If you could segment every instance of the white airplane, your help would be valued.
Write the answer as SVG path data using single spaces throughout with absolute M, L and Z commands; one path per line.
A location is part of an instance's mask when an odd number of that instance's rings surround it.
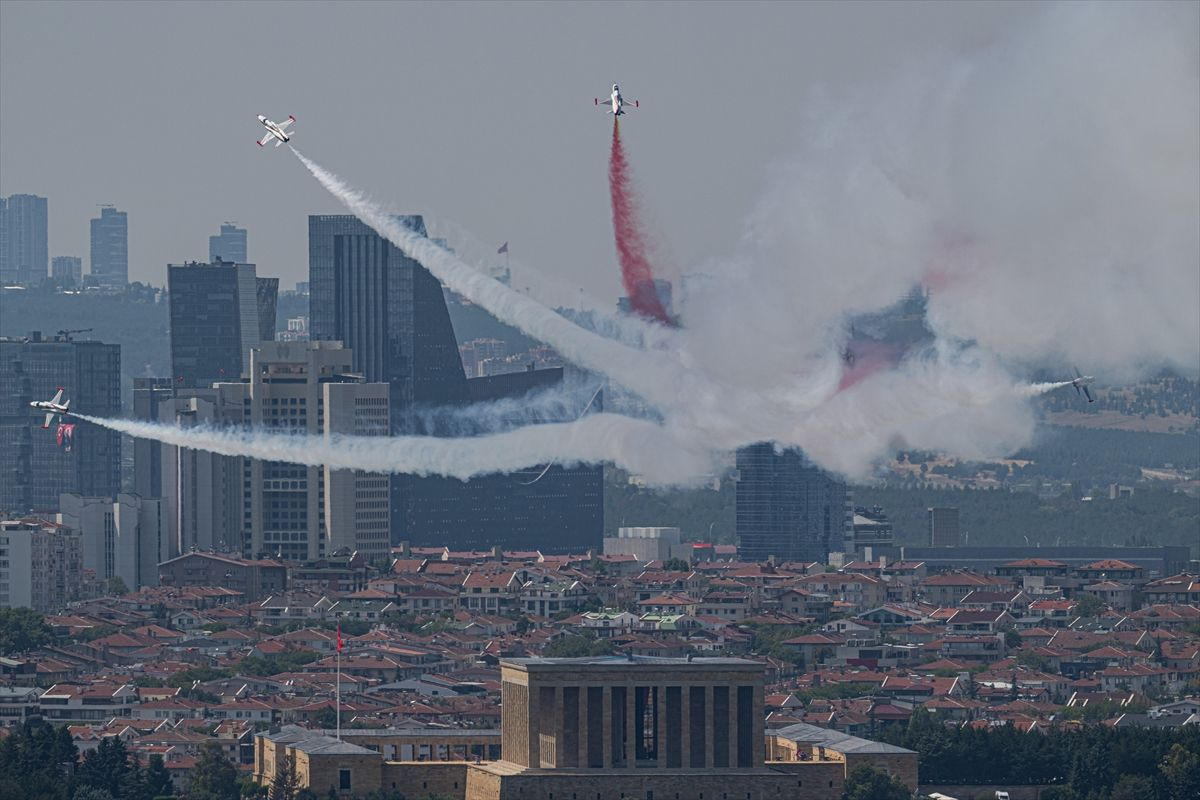
M 1077 394 L 1081 394 L 1086 397 L 1089 403 L 1094 403 L 1094 398 L 1087 387 L 1095 380 L 1092 376 L 1083 376 L 1076 366 L 1075 371 L 1077 377 L 1071 381 L 1071 385 L 1076 388 Z
M 40 410 L 46 411 L 46 417 L 42 428 L 45 429 L 49 428 L 53 420 L 54 414 L 66 414 L 69 410 L 70 400 L 62 400 L 64 391 L 62 387 L 58 387 L 56 393 L 52 399 L 48 401 L 34 401 L 30 403 L 30 407 Z
M 613 84 L 611 95 L 610 97 L 611 109 L 607 112 L 617 116 L 625 114 L 625 108 L 626 102 L 622 95 L 617 84 Z M 639 102 L 636 100 L 630 101 L 633 108 L 639 108 Z M 597 107 L 599 104 L 599 99 L 595 98 L 594 103 Z
M 290 137 L 286 132 L 286 128 L 297 120 L 291 114 L 286 121 L 278 124 L 260 114 L 258 119 L 268 131 L 268 135 L 256 142 L 260 147 L 272 139 L 276 139 L 275 146 L 277 147 L 286 142 L 290 141 Z

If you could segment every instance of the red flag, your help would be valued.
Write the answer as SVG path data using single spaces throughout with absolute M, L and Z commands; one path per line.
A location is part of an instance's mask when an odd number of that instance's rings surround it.
M 337 637 L 336 648 L 339 653 L 343 648 L 343 641 L 340 630 L 340 620 L 337 624 Z

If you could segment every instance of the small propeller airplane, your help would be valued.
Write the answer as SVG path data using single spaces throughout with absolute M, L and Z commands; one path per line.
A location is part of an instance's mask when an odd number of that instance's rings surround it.
M 269 140 L 276 139 L 275 146 L 277 147 L 291 140 L 286 131 L 287 127 L 296 121 L 295 117 L 290 114 L 287 120 L 277 124 L 266 117 L 262 115 L 258 115 L 259 120 L 269 133 L 256 143 L 261 147 L 265 145 Z
M 63 400 L 64 388 L 58 387 L 56 393 L 52 399 L 48 401 L 34 401 L 29 404 L 32 408 L 46 412 L 44 424 L 40 427 L 44 429 L 48 429 L 53 421 L 54 414 L 66 414 L 69 410 L 70 400 Z
M 613 84 L 609 102 L 605 106 L 611 105 L 611 109 L 606 112 L 618 116 L 622 115 L 626 113 L 625 108 L 627 102 L 632 103 L 632 108 L 640 108 L 638 100 L 626 101 L 623 97 L 617 84 Z M 600 102 L 599 98 L 594 98 L 594 104 L 598 107 Z
M 1089 403 L 1094 403 L 1094 398 L 1088 388 L 1090 384 L 1094 382 L 1093 376 L 1086 376 L 1082 375 L 1077 367 L 1074 367 L 1076 378 L 1071 380 L 1071 384 L 1076 389 L 1077 393 L 1086 397 Z

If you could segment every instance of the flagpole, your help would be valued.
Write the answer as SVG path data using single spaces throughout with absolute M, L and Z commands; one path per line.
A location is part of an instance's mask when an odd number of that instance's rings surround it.
M 340 620 L 337 627 L 336 662 L 336 687 L 335 691 L 336 701 L 336 738 L 340 743 L 340 657 L 342 646 L 342 640 L 340 632 Z

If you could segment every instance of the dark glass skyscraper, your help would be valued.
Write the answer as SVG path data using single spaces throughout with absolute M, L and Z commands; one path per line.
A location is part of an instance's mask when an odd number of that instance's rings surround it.
M 247 230 L 230 223 L 225 223 L 220 226 L 220 233 L 209 237 L 209 255 L 210 261 L 220 261 L 240 263 L 248 262 L 247 249 Z
M 414 432 L 413 409 L 458 405 L 510 396 L 562 380 L 562 370 L 548 370 L 467 381 L 441 285 L 429 272 L 352 215 L 309 217 L 311 339 L 342 340 L 354 353 L 353 367 L 369 382 L 389 383 L 392 431 L 399 433 Z M 456 547 L 481 547 L 499 544 L 554 550 L 599 545 L 602 540 L 602 467 L 563 468 L 554 466 L 535 482 L 541 468 L 512 475 L 486 476 L 466 482 L 451 479 L 396 476 L 392 479 L 391 512 L 393 541 L 446 544 Z M 398 218 L 413 231 L 425 236 L 424 221 L 419 215 Z
M 37 284 L 47 277 L 48 261 L 48 203 L 46 198 L 33 195 L 15 194 L 7 198 L 0 198 L 0 284 L 10 285 L 15 284 L 26 286 Z
M 739 544 L 739 557 L 749 561 L 763 561 L 772 556 L 780 561 L 827 562 L 831 548 L 840 549 L 846 536 L 848 520 L 848 496 L 845 484 L 838 482 L 808 462 L 798 449 L 777 451 L 772 443 L 760 443 L 739 449 L 736 454 L 736 464 L 739 475 L 736 487 L 736 528 Z
M 58 510 L 60 493 L 76 493 L 91 497 L 115 498 L 120 488 L 120 436 L 116 432 L 75 419 L 62 420 L 76 426 L 70 450 L 57 442 L 57 417 L 49 430 L 40 429 L 45 415 L 30 408 L 30 401 L 50 399 L 61 386 L 73 409 L 96 416 L 120 416 L 120 346 L 90 341 L 74 341 L 63 335 L 45 341 L 37 331 L 20 339 L 0 338 L 0 508 L 16 512 Z
M 100 286 L 125 286 L 128 282 L 128 240 L 127 213 L 106 205 L 101 210 L 101 216 L 91 220 L 91 276 Z
M 209 387 L 214 382 L 235 381 L 249 368 L 249 350 L 265 339 L 273 340 L 278 278 L 257 278 L 254 265 L 219 262 L 204 264 L 194 262 L 181 265 L 168 265 L 168 280 L 172 369 L 177 388 Z

